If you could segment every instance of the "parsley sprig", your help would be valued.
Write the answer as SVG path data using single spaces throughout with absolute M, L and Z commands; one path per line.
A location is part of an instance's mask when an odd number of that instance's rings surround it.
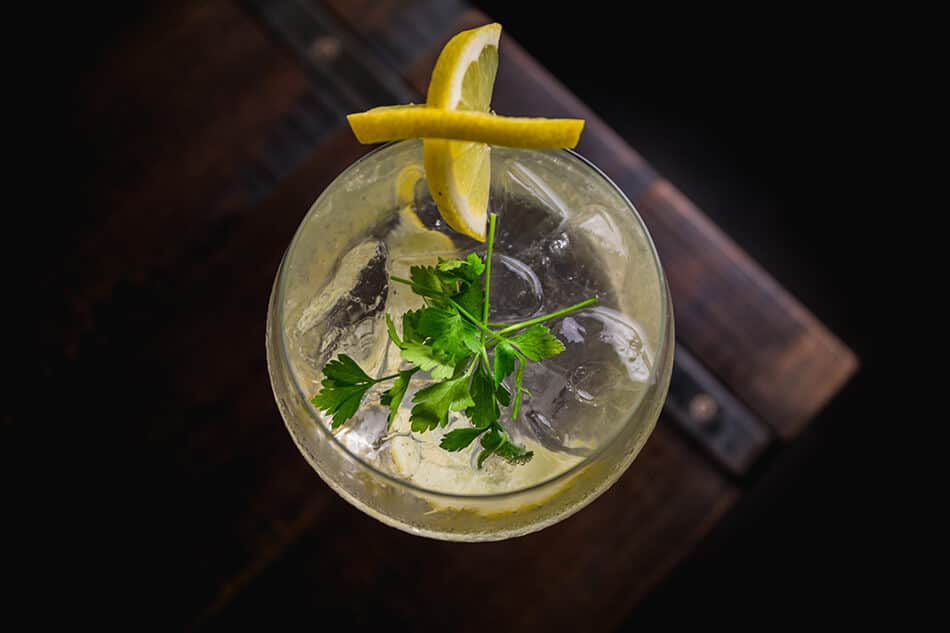
M 325 365 L 321 391 L 312 398 L 313 405 L 331 416 L 331 428 L 337 429 L 356 413 L 367 392 L 378 383 L 395 380 L 381 396 L 380 403 L 389 407 L 388 426 L 392 424 L 414 374 L 422 370 L 438 381 L 416 392 L 412 399 L 410 425 L 413 432 L 424 432 L 448 425 L 449 411 L 464 412 L 472 426 L 454 429 L 443 436 L 439 445 L 447 451 L 461 451 L 479 439 L 482 449 L 477 458 L 479 468 L 493 454 L 513 463 L 524 464 L 534 455 L 514 442 L 499 422 L 502 407 L 511 406 L 511 420 L 517 419 L 522 398 L 527 392 L 522 383 L 525 365 L 529 362 L 538 362 L 564 352 L 564 345 L 542 324 L 596 303 L 596 298 L 591 298 L 553 313 L 510 325 L 495 326 L 488 324 L 492 255 L 497 218 L 490 213 L 486 256 L 484 260 L 473 252 L 464 259 L 439 260 L 435 266 L 411 266 L 409 279 L 392 276 L 392 281 L 410 286 L 413 292 L 423 298 L 424 307 L 403 314 L 401 338 L 392 319 L 386 314 L 387 333 L 411 368 L 380 378 L 371 378 L 345 353 Z M 513 373 L 514 377 L 510 388 L 506 381 Z

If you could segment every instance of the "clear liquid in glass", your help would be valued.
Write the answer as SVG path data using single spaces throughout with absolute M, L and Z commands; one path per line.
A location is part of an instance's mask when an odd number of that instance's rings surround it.
M 460 495 L 484 495 L 523 489 L 547 481 L 574 467 L 615 437 L 650 385 L 659 325 L 659 285 L 646 234 L 618 224 L 618 214 L 562 173 L 554 173 L 556 158 L 543 152 L 523 155 L 494 151 L 493 182 L 490 210 L 499 215 L 492 267 L 490 323 L 515 323 L 561 309 L 594 296 L 599 304 L 546 323 L 565 346 L 564 353 L 540 363 L 526 364 L 523 386 L 528 389 L 517 420 L 510 420 L 511 408 L 503 408 L 500 422 L 516 442 L 535 453 L 528 465 L 514 465 L 494 456 L 477 467 L 478 441 L 459 453 L 449 453 L 438 446 L 443 433 L 471 424 L 463 413 L 451 412 L 448 427 L 424 433 L 411 433 L 408 420 L 414 393 L 432 382 L 426 373 L 416 373 L 390 431 L 385 427 L 389 410 L 378 403 L 387 382 L 371 389 L 358 413 L 335 434 L 338 440 L 352 453 L 379 470 L 427 490 Z M 406 286 L 389 281 L 390 275 L 408 277 L 410 265 L 433 265 L 439 258 L 463 257 L 473 251 L 484 257 L 486 246 L 454 232 L 443 223 L 421 179 L 416 182 L 411 201 L 394 196 L 390 207 L 369 214 L 338 207 L 333 214 L 353 214 L 351 229 L 338 236 L 339 258 L 287 314 L 287 343 L 303 362 L 296 369 L 299 382 L 317 393 L 322 367 L 340 352 L 350 355 L 372 376 L 389 375 L 408 367 L 388 338 L 384 316 L 388 312 L 400 330 L 402 313 L 422 306 L 422 300 Z M 327 416 L 317 413 L 329 429 Z

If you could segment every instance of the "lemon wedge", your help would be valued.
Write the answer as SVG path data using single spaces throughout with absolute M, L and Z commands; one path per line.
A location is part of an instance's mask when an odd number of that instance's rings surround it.
M 426 138 L 424 142 L 423 156 L 427 183 L 443 219 L 454 229 L 479 241 L 485 241 L 491 172 L 490 163 L 490 147 L 485 143 Z M 463 110 L 488 113 L 498 65 L 498 45 L 501 33 L 501 24 L 493 23 L 478 28 L 460 32 L 451 39 L 442 50 L 434 68 L 429 84 L 426 106 L 443 110 Z

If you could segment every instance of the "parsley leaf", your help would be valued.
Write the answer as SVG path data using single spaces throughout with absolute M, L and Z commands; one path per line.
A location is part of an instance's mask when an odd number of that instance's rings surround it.
M 330 361 L 324 368 L 324 378 L 321 383 L 322 387 L 321 391 L 313 397 L 311 401 L 314 406 L 332 416 L 331 428 L 336 429 L 355 414 L 365 394 L 377 381 L 369 377 L 352 358 L 345 354 L 339 354 L 336 359 Z
M 482 436 L 481 443 L 483 448 L 478 457 L 478 467 L 481 468 L 484 461 L 493 454 L 496 454 L 510 463 L 518 465 L 527 463 L 533 456 L 533 452 L 512 443 L 508 435 L 498 423 L 493 423 L 486 434 Z
M 465 411 L 475 428 L 485 429 L 499 419 L 500 413 L 494 393 L 494 384 L 491 378 L 480 368 L 473 377 L 471 388 L 471 393 L 474 404 Z
M 436 352 L 459 360 L 463 360 L 472 354 L 480 353 L 482 344 L 479 331 L 462 317 L 457 310 L 446 310 L 436 307 L 423 309 L 419 318 L 417 327 L 419 333 L 432 341 L 431 345 Z
M 486 430 L 472 427 L 467 427 L 453 430 L 445 435 L 440 442 L 440 447 L 446 450 L 454 452 L 460 451 L 467 447 L 480 435 Z
M 510 343 L 506 341 L 502 341 L 494 348 L 494 380 L 496 384 L 500 384 L 502 380 L 514 371 L 515 363 L 515 356 L 516 352 Z
M 525 391 L 522 386 L 523 373 L 524 369 L 525 361 L 521 358 L 516 371 L 514 389 L 515 389 L 514 402 L 512 408 L 512 419 L 517 419 L 521 402 L 522 394 Z
M 504 383 L 499 383 L 496 387 L 496 393 L 495 393 L 497 401 L 503 406 L 508 406 L 511 402 L 511 394 L 508 390 Z
M 489 457 L 500 447 L 506 442 L 505 438 L 501 429 L 497 424 L 493 424 L 487 433 L 482 436 L 481 443 L 483 449 L 479 454 L 477 460 L 478 469 L 482 467 L 484 461 Z
M 366 392 L 372 384 L 362 385 L 338 386 L 329 381 L 323 381 L 323 388 L 311 401 L 316 407 L 332 415 L 331 427 L 335 430 L 356 413 Z
M 429 338 L 435 338 L 439 337 L 453 329 L 453 321 L 460 320 L 458 313 L 453 311 L 436 308 L 423 308 L 420 312 L 417 324 L 417 331 L 423 336 Z
M 434 384 L 419 391 L 415 394 L 412 400 L 415 404 L 411 412 L 411 427 L 413 431 L 420 432 L 447 425 L 448 410 L 461 411 L 475 404 L 469 392 L 468 385 L 468 377 L 464 375 L 457 378 Z
M 328 379 L 332 380 L 342 385 L 351 384 L 356 384 L 366 382 L 372 383 L 374 380 L 364 372 L 356 362 L 349 356 L 345 354 L 339 354 L 336 359 L 330 361 L 324 368 L 324 376 Z
M 452 359 L 438 353 L 430 346 L 418 343 L 405 342 L 400 355 L 403 359 L 415 365 L 422 370 L 431 372 L 431 377 L 440 381 L 454 376 L 456 366 Z
M 484 260 L 475 253 L 470 253 L 466 259 L 466 267 L 469 272 L 467 278 L 471 281 L 479 279 L 485 271 L 486 267 Z
M 423 343 L 424 339 L 418 332 L 418 321 L 420 316 L 421 310 L 407 311 L 403 316 L 403 337 L 406 343 Z
M 474 282 L 479 279 L 486 269 L 485 264 L 481 258 L 475 253 L 471 253 L 465 260 L 440 260 L 437 267 L 439 271 L 443 273 L 443 279 L 455 277 L 468 282 Z
M 523 447 L 514 444 L 509 440 L 496 449 L 495 453 L 510 463 L 519 465 L 527 463 L 533 456 L 533 452 L 527 450 Z
M 463 289 L 451 298 L 471 315 L 478 317 L 482 314 L 484 298 L 484 286 L 479 282 L 474 282 L 470 283 L 463 283 Z
M 521 333 L 509 339 L 524 356 L 533 361 L 537 361 L 557 355 L 564 351 L 565 347 L 559 340 L 549 333 L 549 329 L 543 325 L 537 324 L 530 327 Z
M 407 370 L 400 371 L 393 385 L 381 395 L 380 402 L 382 405 L 391 407 L 387 419 L 387 431 L 391 426 L 394 418 L 398 411 L 400 405 L 408 387 L 409 382 L 413 374 L 417 372 L 419 368 L 418 367 Z
M 416 294 L 438 300 L 442 299 L 436 303 L 443 303 L 445 298 L 454 294 L 457 290 L 457 282 L 453 281 L 444 281 L 437 268 L 430 266 L 412 266 L 410 269 L 410 279 L 412 283 L 411 287 Z
M 390 338 L 397 346 L 397 347 L 402 348 L 403 344 L 396 331 L 395 326 L 391 318 L 388 313 L 385 316 L 386 325 L 388 334 Z

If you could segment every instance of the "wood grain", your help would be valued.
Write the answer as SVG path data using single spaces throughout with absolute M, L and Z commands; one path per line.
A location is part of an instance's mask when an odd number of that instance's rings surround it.
M 857 370 L 857 358 L 853 353 L 665 179 L 658 179 L 636 199 L 636 205 L 648 224 L 663 260 L 674 264 L 666 267 L 674 302 L 678 337 L 785 439 L 792 439 Z
M 235 208 L 225 203 L 240 184 L 240 167 L 256 156 L 272 129 L 307 85 L 305 77 L 292 58 L 274 44 L 232 2 L 217 0 L 204 3 L 171 3 L 162 17 L 120 40 L 115 53 L 80 88 L 76 98 L 80 108 L 73 114 L 84 152 L 95 165 L 84 184 L 88 221 L 66 255 L 65 269 L 73 271 L 66 281 L 76 290 L 70 323 L 88 324 L 100 301 L 106 301 L 121 281 L 135 282 L 198 253 L 226 229 Z M 174 231 L 174 240 L 157 239 Z
M 429 541 L 391 530 L 354 509 L 342 506 L 324 516 L 285 557 L 245 591 L 212 625 L 213 630 L 231 630 L 238 626 L 268 626 L 290 617 L 314 622 L 330 617 L 357 627 L 385 626 L 387 630 L 482 632 L 488 630 L 611 631 L 687 551 L 665 546 L 669 542 L 689 543 L 697 541 L 735 500 L 737 491 L 697 457 L 671 429 L 660 427 L 629 471 L 603 496 L 574 517 L 535 534 L 505 542 L 486 544 L 463 544 Z
M 242 167 L 249 163 L 307 85 L 299 66 L 230 1 L 171 3 L 152 21 L 121 39 L 104 64 L 79 87 L 74 123 L 92 167 L 84 184 L 84 224 L 72 238 L 56 280 L 64 285 L 62 304 L 51 309 L 62 321 L 47 325 L 58 381 L 94 412 L 98 421 L 91 432 L 100 446 L 113 448 L 103 467 L 109 480 L 131 491 L 121 502 L 123 520 L 129 527 L 121 540 L 145 533 L 149 538 L 129 546 L 129 565 L 146 572 L 137 598 L 145 602 L 168 591 L 160 583 L 174 578 L 174 598 L 155 611 L 155 625 L 181 626 L 240 586 L 254 569 L 280 552 L 331 495 L 315 496 L 307 508 L 291 502 L 314 491 L 313 473 L 290 444 L 275 409 L 267 381 L 263 347 L 264 312 L 273 272 L 313 192 L 295 203 L 292 214 L 263 216 L 240 204 Z M 324 168 L 324 184 L 337 174 L 338 166 Z

